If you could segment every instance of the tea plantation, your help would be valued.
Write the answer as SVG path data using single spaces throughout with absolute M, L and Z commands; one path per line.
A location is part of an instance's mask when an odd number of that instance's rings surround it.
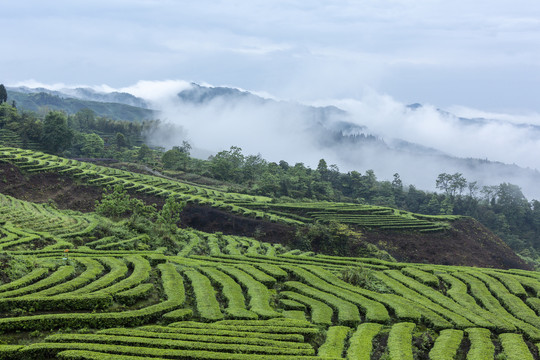
M 162 359 L 485 359 L 539 359 L 540 333 L 540 272 L 393 262 L 372 258 L 337 257 L 292 249 L 247 237 L 204 232 L 191 229 L 179 229 L 183 239 L 175 244 L 180 250 L 173 255 L 164 247 L 153 246 L 154 240 L 142 234 L 125 233 L 103 234 L 103 228 L 114 226 L 110 220 L 96 214 L 57 209 L 54 205 L 33 203 L 0 194 L 0 359 L 102 359 L 123 360 Z M 323 203 L 273 203 L 270 198 L 241 195 L 153 176 L 134 173 L 61 158 L 29 150 L 0 147 L 0 161 L 13 164 L 27 172 L 53 171 L 67 174 L 85 183 L 102 186 L 120 183 L 134 191 L 178 199 L 221 209 L 250 218 L 291 225 L 333 221 L 370 228 L 428 232 L 444 231 L 451 226 L 452 217 L 428 217 L 382 207 L 353 204 Z

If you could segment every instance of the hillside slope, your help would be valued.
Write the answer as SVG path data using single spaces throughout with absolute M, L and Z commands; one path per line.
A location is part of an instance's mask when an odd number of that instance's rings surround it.
M 471 219 L 451 217 L 429 217 L 382 207 L 340 203 L 276 203 L 267 198 L 224 192 L 218 189 L 79 162 L 29 150 L 0 147 L 0 359 L 122 360 L 165 359 L 234 359 L 238 360 L 395 359 L 540 359 L 540 272 L 488 268 L 511 265 L 498 240 Z M 470 261 L 488 250 L 484 268 L 400 262 L 350 256 L 331 256 L 282 246 L 278 241 L 287 239 L 291 230 L 299 231 L 320 224 L 330 227 L 338 220 L 361 232 L 364 239 L 395 249 L 397 255 L 412 257 L 422 248 L 437 245 L 440 253 L 455 246 L 469 247 L 455 254 L 459 261 Z M 124 185 L 136 197 L 161 205 L 167 196 L 187 201 L 182 221 L 209 231 L 172 227 L 169 234 L 158 228 L 140 226 L 141 218 L 114 221 L 89 210 L 107 184 Z M 269 236 L 273 243 L 238 235 L 243 232 Z M 447 252 L 441 261 L 452 261 Z
M 184 230 L 180 232 L 185 238 L 177 255 L 165 255 L 160 248 L 152 248 L 152 239 L 127 234 L 120 240 L 115 236 L 99 236 L 100 231 L 113 225 L 110 221 L 97 215 L 58 210 L 51 206 L 22 201 L 0 194 L 0 247 L 2 251 L 0 287 L 0 357 L 10 359 L 104 359 L 121 360 L 164 359 L 345 359 L 434 359 L 436 355 L 457 359 L 473 358 L 479 352 L 490 358 L 538 359 L 537 345 L 540 341 L 540 317 L 536 315 L 539 303 L 540 277 L 539 273 L 517 270 L 510 271 L 437 265 L 397 263 L 375 259 L 302 254 L 248 238 Z
M 361 232 L 363 241 L 376 245 L 400 261 L 419 262 L 438 264 L 530 269 L 527 265 L 503 242 L 475 220 L 467 218 L 450 219 L 450 221 L 430 221 L 414 214 L 404 212 L 403 216 L 396 215 L 394 210 L 382 207 L 369 207 L 350 204 L 300 203 L 273 205 L 265 202 L 253 201 L 253 197 L 222 193 L 208 188 L 187 187 L 169 192 L 171 184 L 163 179 L 149 175 L 138 175 L 129 180 L 129 174 L 110 169 L 118 175 L 106 174 L 105 182 L 125 181 L 132 189 L 131 194 L 150 204 L 156 203 L 160 208 L 168 195 L 182 196 L 189 201 L 182 214 L 182 225 L 205 231 L 244 236 L 257 236 L 259 240 L 291 246 L 297 233 L 297 226 L 308 225 L 316 220 L 324 222 L 328 220 L 344 222 Z M 103 189 L 88 171 L 81 177 L 75 177 L 76 171 L 70 168 L 49 168 L 67 160 L 49 160 L 43 163 L 43 172 L 30 161 L 22 161 L 22 155 L 18 153 L 19 165 L 32 171 L 22 170 L 6 155 L 0 165 L 0 192 L 30 201 L 42 202 L 53 201 L 61 208 L 87 212 L 93 210 L 95 202 L 100 199 Z M 362 243 L 348 243 L 345 253 L 361 254 Z M 325 252 L 320 244 L 312 243 L 311 250 Z M 105 174 L 106 168 L 93 165 L 98 173 Z M 368 222 L 372 217 L 381 223 Z M 85 163 L 74 162 L 75 168 Z M 28 160 L 35 153 L 27 152 Z M 298 209 L 311 212 L 299 214 Z M 329 215 L 330 210 L 338 212 Z
M 106 117 L 111 119 L 118 120 L 138 121 L 149 120 L 156 118 L 156 112 L 152 110 L 116 102 L 107 102 L 78 99 L 70 97 L 66 98 L 56 95 L 44 92 L 32 93 L 25 93 L 13 91 L 8 91 L 8 98 L 10 102 L 14 100 L 18 107 L 28 110 L 38 112 L 45 109 L 50 110 L 58 110 L 66 112 L 68 114 L 74 114 L 83 109 L 90 109 L 98 116 Z

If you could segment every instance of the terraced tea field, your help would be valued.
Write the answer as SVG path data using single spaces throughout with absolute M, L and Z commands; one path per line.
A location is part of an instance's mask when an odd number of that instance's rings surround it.
M 99 186 L 122 184 L 125 188 L 139 193 L 163 197 L 172 196 L 188 203 L 195 203 L 221 209 L 236 214 L 274 222 L 279 222 L 289 225 L 299 225 L 319 221 L 335 221 L 367 228 L 424 232 L 443 231 L 449 228 L 448 222 L 454 220 L 453 216 L 428 216 L 382 207 L 354 204 L 336 203 L 305 203 L 277 204 L 271 203 L 271 198 L 224 192 L 213 188 L 193 185 L 156 176 L 133 173 L 131 172 L 63 158 L 39 152 L 3 146 L 0 146 L 0 161 L 8 162 L 27 172 L 43 172 L 52 171 L 72 176 L 87 184 Z
M 391 262 L 369 258 L 336 257 L 291 250 L 277 244 L 262 243 L 252 238 L 182 229 L 176 255 L 154 245 L 154 240 L 135 233 L 104 235 L 102 229 L 111 226 L 111 221 L 97 215 L 57 209 L 50 205 L 27 202 L 0 194 L 0 275 L 8 271 L 4 264 L 34 264 L 16 277 L 0 283 L 0 359 L 101 359 L 124 360 L 163 359 L 391 359 L 539 359 L 540 335 L 540 272 Z M 81 164 L 45 155 L 39 161 L 27 159 L 25 153 L 3 149 L 2 157 L 32 171 L 51 167 L 97 183 L 122 181 L 144 191 L 168 191 L 187 200 L 210 202 L 212 206 L 233 207 L 268 220 L 306 222 L 317 218 L 343 221 L 353 212 L 358 220 L 359 205 L 340 204 L 331 206 L 296 204 L 302 210 L 294 210 L 292 204 L 264 204 L 265 199 L 224 193 L 202 187 L 179 191 L 183 184 L 162 179 Z M 419 222 L 417 230 L 436 230 L 420 226 L 426 221 L 444 228 L 444 221 L 388 212 L 385 208 L 365 207 L 366 214 L 408 218 Z

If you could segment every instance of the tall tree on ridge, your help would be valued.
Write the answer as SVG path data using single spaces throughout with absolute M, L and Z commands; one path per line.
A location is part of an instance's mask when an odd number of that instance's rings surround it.
M 0 104 L 6 102 L 7 102 L 7 97 L 8 97 L 6 88 L 5 87 L 3 84 L 0 84 Z

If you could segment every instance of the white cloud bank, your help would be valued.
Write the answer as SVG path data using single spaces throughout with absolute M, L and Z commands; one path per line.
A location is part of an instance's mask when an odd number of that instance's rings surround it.
M 442 172 L 463 172 L 470 181 L 478 180 L 485 185 L 495 185 L 505 181 L 520 184 L 529 196 L 540 197 L 540 192 L 532 191 L 535 185 L 507 168 L 503 174 L 492 169 L 472 170 L 462 164 L 433 157 L 419 157 L 414 154 L 387 152 L 367 147 L 360 148 L 351 146 L 322 146 L 314 120 L 304 108 L 289 102 L 254 100 L 250 98 L 232 101 L 217 98 L 202 105 L 180 102 L 176 95 L 178 91 L 189 88 L 189 84 L 181 81 L 140 82 L 131 88 L 137 89 L 140 96 L 151 92 L 153 105 L 162 111 L 160 116 L 167 124 L 174 124 L 152 138 L 155 143 L 165 147 L 177 145 L 187 138 L 196 148 L 205 150 L 204 155 L 226 149 L 233 145 L 241 147 L 245 154 L 259 154 L 271 161 L 285 160 L 291 163 L 302 162 L 314 168 L 321 157 L 338 165 L 342 171 L 374 169 L 381 179 L 391 179 L 393 173 L 399 172 L 406 181 L 433 190 L 436 176 Z M 414 110 L 389 96 L 370 91 L 360 99 L 326 100 L 310 103 L 315 106 L 335 105 L 349 113 L 348 121 L 368 128 L 368 132 L 377 136 L 389 143 L 394 139 L 400 139 L 440 151 L 446 154 L 462 158 L 473 158 L 518 165 L 525 168 L 540 169 L 540 127 L 535 127 L 539 117 L 537 113 L 526 114 L 492 113 L 461 107 L 454 107 L 450 110 L 459 110 L 455 116 L 428 104 Z M 484 120 L 460 120 L 459 116 L 465 115 Z M 130 88 L 119 89 L 126 92 Z

